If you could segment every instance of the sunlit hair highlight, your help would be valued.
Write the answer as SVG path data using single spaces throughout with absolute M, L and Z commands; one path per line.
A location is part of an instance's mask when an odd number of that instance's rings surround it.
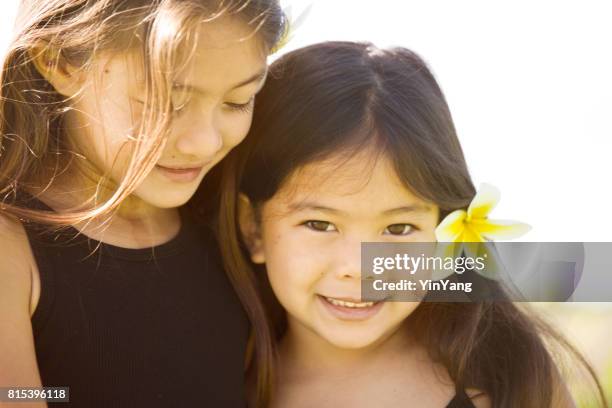
M 98 217 L 110 217 L 144 179 L 160 157 L 171 125 L 173 109 L 171 95 L 174 74 L 192 57 L 197 38 L 197 25 L 224 17 L 236 18 L 249 26 L 260 41 L 264 52 L 269 52 L 286 32 L 286 20 L 276 0 L 202 0 L 198 1 L 156 0 L 26 0 L 21 3 L 14 38 L 4 58 L 0 88 L 0 212 L 22 219 L 54 225 L 76 224 Z M 51 69 L 60 69 L 66 64 L 84 72 L 90 71 L 100 55 L 113 55 L 131 51 L 138 55 L 144 69 L 144 105 L 142 118 L 130 138 L 131 160 L 122 179 L 113 183 L 106 174 L 99 174 L 95 189 L 71 208 L 61 212 L 40 211 L 21 204 L 16 199 L 20 191 L 39 193 L 52 186 L 56 177 L 69 167 L 80 168 L 88 160 L 71 146 L 62 128 L 62 117 L 71 109 L 71 100 L 58 93 L 36 68 L 34 60 L 40 53 L 47 53 L 52 64 Z

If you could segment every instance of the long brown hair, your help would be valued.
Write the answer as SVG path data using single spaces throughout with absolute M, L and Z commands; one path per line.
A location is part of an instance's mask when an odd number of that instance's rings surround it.
M 404 48 L 381 50 L 367 43 L 329 42 L 306 47 L 285 55 L 272 65 L 267 83 L 259 95 L 251 131 L 245 142 L 229 155 L 224 164 L 219 233 L 226 266 L 254 281 L 255 266 L 250 262 L 237 225 L 237 193 L 245 193 L 255 208 L 274 196 L 291 174 L 303 165 L 341 153 L 350 155 L 362 149 L 374 147 L 389 158 L 406 187 L 423 199 L 438 204 L 442 217 L 454 210 L 467 207 L 475 192 L 444 95 L 427 66 L 419 56 Z M 465 303 L 422 302 L 407 320 L 417 340 L 425 346 L 433 360 L 443 364 L 458 387 L 474 387 L 486 392 L 495 407 L 551 407 L 558 382 L 557 367 L 545 343 L 549 340 L 561 345 L 575 357 L 592 377 L 605 406 L 605 398 L 592 369 L 582 356 L 551 328 L 518 305 L 508 301 Z M 271 301 L 268 311 L 272 323 L 272 335 L 261 334 L 259 339 L 279 340 L 285 328 L 284 314 L 277 302 Z M 260 375 L 259 388 L 272 389 L 274 360 L 256 360 L 253 365 Z M 254 322 L 259 333 L 267 331 L 267 322 Z M 262 294 L 270 290 L 263 283 Z
M 268 53 L 286 32 L 286 20 L 277 0 L 23 0 L 20 7 L 14 38 L 5 56 L 0 83 L 0 209 L 3 213 L 25 219 L 56 225 L 76 224 L 94 217 L 109 216 L 146 176 L 158 160 L 172 121 L 171 85 L 174 73 L 190 56 L 197 39 L 196 29 L 199 24 L 223 16 L 232 16 L 249 25 Z M 79 165 L 79 152 L 74 151 L 62 129 L 62 119 L 72 102 L 60 94 L 37 70 L 34 60 L 40 54 L 48 54 L 54 68 L 58 69 L 67 64 L 83 71 L 89 71 L 98 55 L 105 52 L 119 53 L 129 51 L 137 51 L 143 65 L 145 86 L 143 116 L 133 140 L 132 157 L 123 179 L 112 181 L 100 173 L 98 186 L 89 199 L 78 203 L 71 211 L 45 212 L 19 206 L 15 199 L 17 191 L 33 189 L 43 190 L 53 184 L 56 177 L 70 165 Z M 103 196 L 99 187 L 109 185 L 112 189 Z

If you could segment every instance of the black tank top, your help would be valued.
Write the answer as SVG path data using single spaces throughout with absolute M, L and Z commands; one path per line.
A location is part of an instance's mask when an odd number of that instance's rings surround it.
M 128 249 L 100 243 L 82 235 L 75 237 L 77 231 L 71 228 L 59 233 L 44 232 L 34 224 L 25 226 L 40 274 L 41 294 L 32 322 L 38 365 L 44 386 L 70 386 L 70 403 L 56 403 L 49 406 L 94 408 L 181 407 L 244 407 L 244 360 L 249 327 L 245 313 L 221 265 L 217 246 L 210 231 L 197 225 L 182 213 L 182 226 L 178 236 L 167 243 L 153 248 Z

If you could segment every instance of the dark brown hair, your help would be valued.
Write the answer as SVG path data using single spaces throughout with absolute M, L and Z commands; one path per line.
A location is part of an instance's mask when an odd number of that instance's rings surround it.
M 403 48 L 380 50 L 367 43 L 330 42 L 313 45 L 287 54 L 273 64 L 266 84 L 258 97 L 252 128 L 245 142 L 235 149 L 224 162 L 219 232 L 226 268 L 255 283 L 253 268 L 239 234 L 236 213 L 237 193 L 244 192 L 256 208 L 271 198 L 295 171 L 306 164 L 340 154 L 351 155 L 362 149 L 373 147 L 390 159 L 398 175 L 408 189 L 423 199 L 438 204 L 442 218 L 451 211 L 467 207 L 475 192 L 444 95 L 423 60 L 413 52 Z M 458 387 L 475 387 L 487 393 L 494 407 L 551 407 L 559 380 L 556 366 L 542 337 L 555 341 L 569 350 L 592 376 L 603 400 L 603 393 L 590 366 L 566 341 L 548 326 L 511 301 L 499 302 L 447 303 L 422 302 L 407 320 L 417 340 L 425 346 L 433 360 L 443 364 Z M 272 327 L 265 321 L 254 322 L 258 347 L 267 350 L 255 361 L 261 395 L 272 389 L 274 363 L 271 348 L 284 332 L 283 313 L 275 301 L 268 309 Z

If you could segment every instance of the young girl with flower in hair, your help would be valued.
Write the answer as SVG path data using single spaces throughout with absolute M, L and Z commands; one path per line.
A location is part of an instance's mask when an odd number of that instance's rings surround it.
M 443 93 L 423 61 L 411 51 L 401 48 L 382 50 L 363 43 L 331 42 L 306 47 L 285 55 L 272 65 L 270 76 L 260 95 L 250 135 L 225 161 L 220 234 L 227 268 L 266 277 L 278 303 L 270 302 L 272 347 L 278 356 L 278 360 L 253 360 L 251 369 L 260 391 L 267 390 L 271 407 L 497 407 L 570 407 L 574 405 L 545 341 L 558 340 L 564 347 L 568 344 L 519 306 L 509 301 L 483 302 L 364 302 L 361 298 L 361 242 L 434 242 L 437 230 L 458 240 L 479 240 L 477 224 L 471 225 L 465 211 L 468 206 L 470 215 L 487 216 L 480 196 L 476 195 Z M 577 360 L 589 370 L 588 364 L 568 346 Z
M 244 138 L 250 126 L 255 95 L 263 84 L 267 71 L 266 57 L 285 32 L 285 18 L 276 0 L 25 0 L 21 3 L 15 38 L 3 61 L 0 94 L 0 387 L 69 387 L 70 407 L 145 407 L 244 406 L 244 358 L 248 336 L 248 319 L 264 319 L 260 309 L 253 307 L 254 288 L 224 273 L 212 234 L 194 223 L 184 206 L 210 169 Z M 45 406 L 44 402 L 28 405 L 22 401 L 18 406 Z

